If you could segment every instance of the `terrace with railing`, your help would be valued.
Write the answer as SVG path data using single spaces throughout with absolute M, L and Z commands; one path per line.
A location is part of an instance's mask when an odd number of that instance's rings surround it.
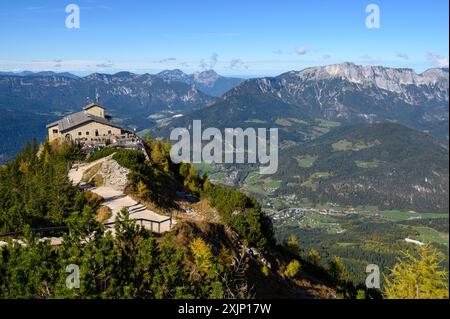
M 74 142 L 82 145 L 82 150 L 86 153 L 91 153 L 97 151 L 102 148 L 107 147 L 121 148 L 135 150 L 139 150 L 143 151 L 147 155 L 145 151 L 144 140 L 136 134 L 132 133 L 126 133 L 119 136 L 111 135 L 100 136 L 87 139 L 78 139 Z

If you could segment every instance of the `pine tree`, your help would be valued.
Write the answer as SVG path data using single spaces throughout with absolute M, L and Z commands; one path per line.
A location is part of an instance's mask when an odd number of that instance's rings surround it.
M 285 272 L 284 270 L 284 275 L 290 278 L 294 278 L 298 273 L 300 269 L 300 262 L 296 260 L 292 260 L 287 266 Z
M 209 245 L 205 243 L 203 239 L 199 238 L 194 238 L 190 245 L 191 251 L 193 255 L 196 266 L 199 272 L 208 273 L 212 266 L 212 257 L 213 257 L 211 249 Z
M 397 264 L 392 269 L 389 277 L 384 279 L 386 282 L 384 292 L 386 298 L 391 299 L 449 299 L 448 280 L 448 275 L 446 271 L 441 269 L 439 265 L 440 261 L 436 250 L 427 245 L 420 248 L 417 257 L 411 252 L 403 252 L 404 258 L 399 260 Z
M 295 234 L 291 234 L 290 236 L 287 244 L 290 251 L 296 254 L 299 252 L 299 243 L 297 238 Z
M 315 266 L 319 266 L 320 264 L 320 256 L 318 252 L 313 248 L 309 251 L 308 256 L 308 260 L 311 264 Z
M 139 181 L 137 185 L 137 191 L 140 197 L 145 200 L 146 199 L 147 199 L 150 193 L 146 185 L 141 181 Z
M 328 263 L 328 270 L 330 275 L 336 283 L 337 283 L 342 280 L 343 275 L 345 271 L 345 268 L 343 263 L 341 257 L 337 256 L 333 256 L 335 257 Z
M 224 246 L 223 245 L 217 257 L 217 262 L 222 265 L 226 267 L 231 267 L 233 263 L 233 256 L 231 251 Z

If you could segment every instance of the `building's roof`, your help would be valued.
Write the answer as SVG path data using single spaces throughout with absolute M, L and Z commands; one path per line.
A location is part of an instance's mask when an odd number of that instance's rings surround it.
M 121 127 L 111 122 L 104 118 L 93 115 L 85 111 L 75 113 L 71 114 L 56 122 L 47 125 L 47 129 L 48 128 L 58 125 L 59 131 L 62 132 L 69 130 L 80 125 L 85 124 L 89 122 L 96 122 L 114 127 L 122 129 Z
M 83 108 L 83 110 L 87 110 L 93 107 L 99 107 L 103 109 L 104 109 L 104 107 L 97 103 L 93 102 L 94 103 L 91 103 L 87 105 Z

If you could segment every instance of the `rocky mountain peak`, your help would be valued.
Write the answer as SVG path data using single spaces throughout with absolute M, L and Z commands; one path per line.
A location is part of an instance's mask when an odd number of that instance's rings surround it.
M 89 81 L 106 81 L 110 80 L 112 76 L 108 74 L 98 73 L 94 73 L 82 78 Z
M 446 82 L 447 87 L 448 87 L 449 79 L 449 72 L 448 68 L 432 68 L 425 71 L 421 74 L 420 75 L 421 77 L 427 80 L 427 82 L 432 83 L 440 82 L 441 81 Z
M 178 69 L 172 70 L 166 70 L 159 73 L 156 76 L 165 80 L 182 82 L 190 85 L 194 85 L 201 91 L 211 96 L 216 97 L 221 97 L 224 93 L 240 84 L 242 81 L 241 79 L 235 78 L 224 77 L 218 74 L 213 70 L 208 70 L 191 74 L 187 74 L 182 71 Z
M 112 76 L 118 78 L 127 78 L 125 79 L 133 78 L 139 75 L 129 72 L 125 71 L 121 71 L 121 72 L 116 73 Z
M 157 76 L 166 80 L 177 81 L 185 82 L 189 80 L 189 75 L 185 74 L 182 70 L 178 69 L 175 69 L 171 70 L 165 70 L 157 74 Z
M 400 93 L 404 90 L 404 86 L 411 85 L 428 85 L 443 81 L 448 87 L 448 70 L 446 73 L 445 69 L 430 69 L 418 75 L 413 69 L 405 68 L 394 68 L 379 66 L 364 66 L 349 62 L 324 66 L 308 68 L 298 72 L 291 72 L 290 75 L 295 75 L 302 80 L 309 80 L 316 81 L 332 79 L 340 79 L 365 86 L 374 86 L 389 91 Z
M 212 85 L 221 77 L 213 70 L 206 70 L 208 71 L 198 72 L 193 75 L 196 82 L 206 85 Z

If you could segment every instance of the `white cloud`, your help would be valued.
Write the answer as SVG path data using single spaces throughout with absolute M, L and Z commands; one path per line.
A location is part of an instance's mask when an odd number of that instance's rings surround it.
M 272 53 L 278 55 L 282 55 L 283 54 L 283 50 L 279 49 L 277 50 L 272 51 Z
M 215 68 L 218 62 L 218 56 L 220 56 L 216 53 L 213 53 L 209 59 L 208 60 L 202 59 L 200 61 L 199 68 L 202 70 L 206 70 L 210 69 L 210 70 Z
M 397 53 L 396 57 L 397 55 L 397 57 L 405 60 L 409 60 L 409 55 L 405 53 Z
M 304 55 L 308 53 L 309 50 L 308 49 L 304 47 L 301 47 L 296 49 L 296 53 L 300 55 Z
M 218 61 L 218 55 L 217 53 L 213 53 L 210 59 L 210 68 L 213 69 L 214 69 Z
M 172 62 L 176 61 L 176 58 L 172 57 L 168 57 L 170 58 L 166 58 L 158 61 L 158 63 L 161 63 Z
M 204 70 L 208 68 L 208 65 L 204 59 L 201 59 L 200 61 L 199 68 L 202 70 Z
M 449 62 L 448 58 L 446 58 L 436 53 L 432 52 L 428 52 L 427 55 L 427 59 L 437 66 L 438 67 L 447 67 L 449 66 Z
M 236 58 L 231 60 L 229 65 L 229 69 L 248 69 L 248 66 L 244 63 L 245 62 L 241 59 Z
M 108 61 L 106 62 L 100 63 L 96 65 L 96 67 L 102 69 L 107 68 L 111 68 L 115 65 L 110 61 Z

